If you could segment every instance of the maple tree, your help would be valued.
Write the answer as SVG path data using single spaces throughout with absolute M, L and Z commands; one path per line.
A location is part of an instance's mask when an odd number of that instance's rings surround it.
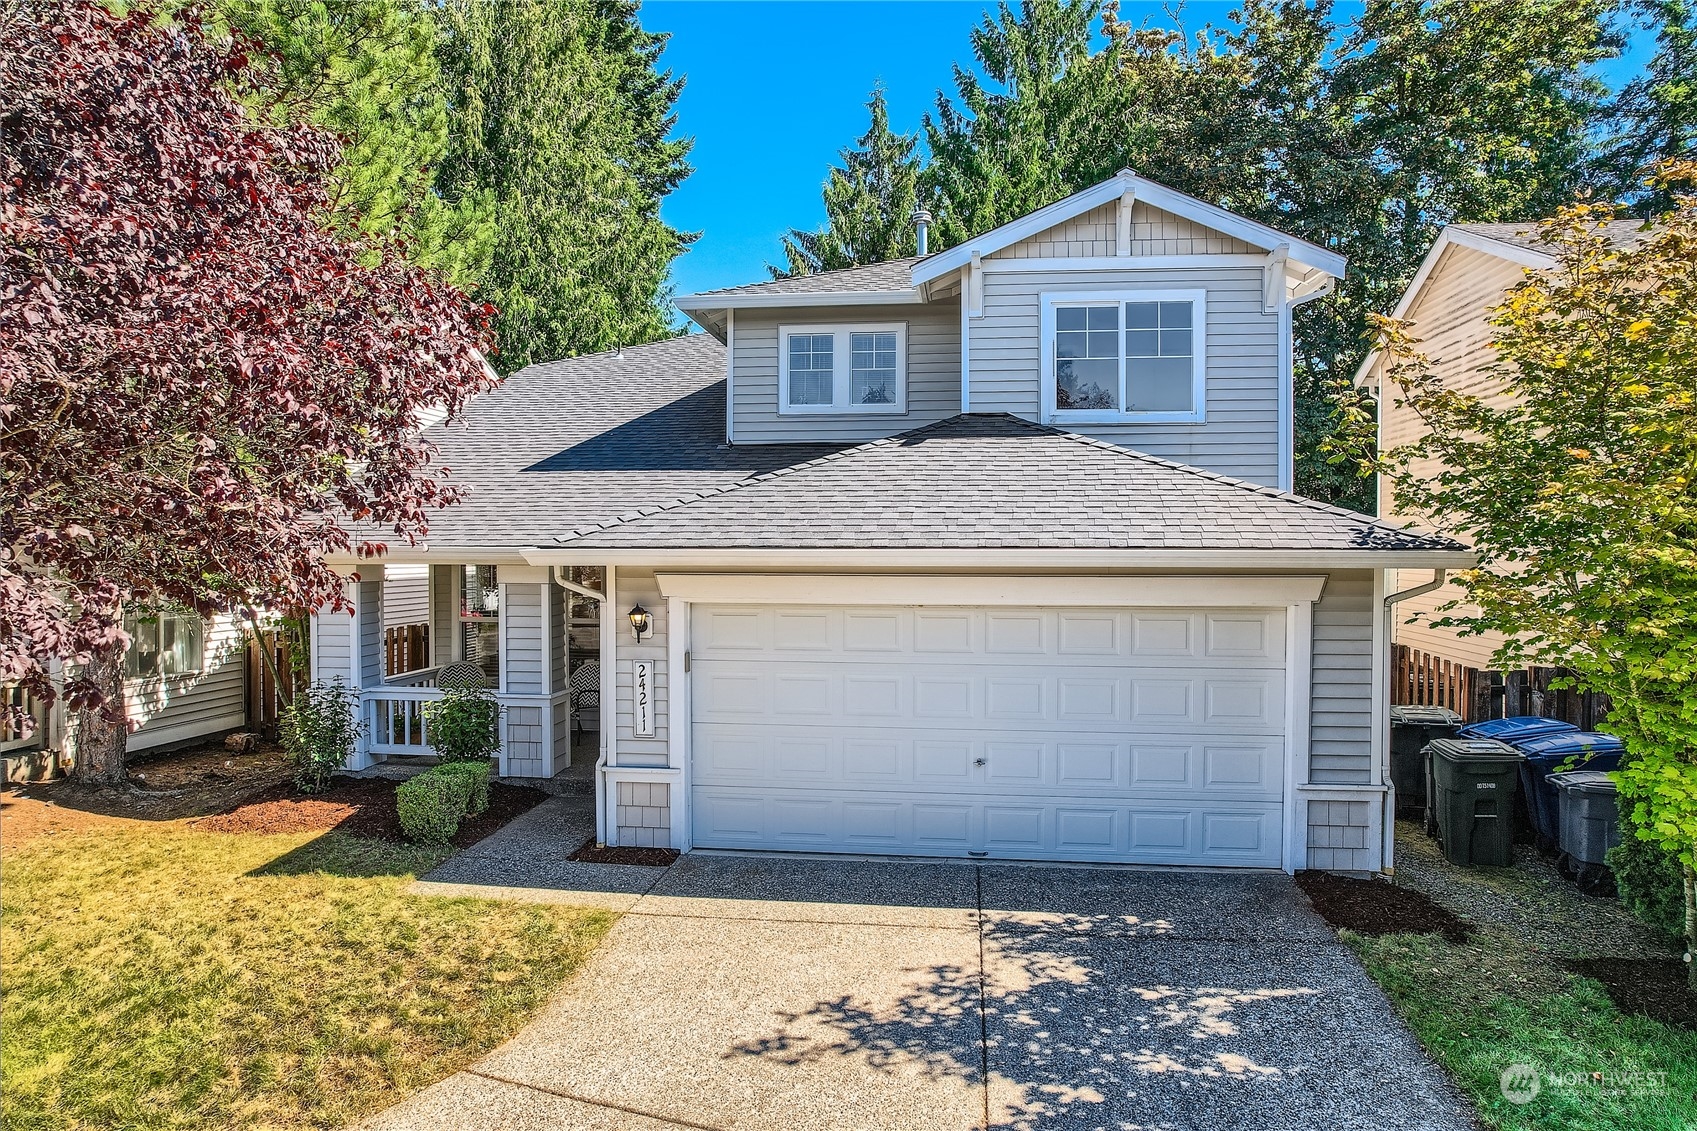
M 419 412 L 438 405 L 453 413 L 496 380 L 483 358 L 492 310 L 404 260 L 400 246 L 327 229 L 327 178 L 341 157 L 336 137 L 309 124 L 267 125 L 248 110 L 269 96 L 269 61 L 240 39 L 215 39 L 192 7 L 169 14 L 141 5 L 118 14 L 85 0 L 25 0 L 0 17 L 0 566 L 0 684 L 20 684 L 41 700 L 60 695 L 98 735 L 79 741 L 80 776 L 122 775 L 122 608 L 182 606 L 203 613 L 345 605 L 342 579 L 322 561 L 327 553 L 376 553 L 383 538 L 418 539 L 432 510 L 457 498 L 418 427 Z

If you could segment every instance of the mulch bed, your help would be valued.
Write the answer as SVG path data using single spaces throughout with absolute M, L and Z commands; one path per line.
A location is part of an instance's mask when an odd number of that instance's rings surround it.
M 279 784 L 251 797 L 226 812 L 195 822 L 195 827 L 208 831 L 268 834 L 332 829 L 364 838 L 399 843 L 405 840 L 399 821 L 395 795 L 399 782 L 383 778 L 354 778 L 339 775 L 325 792 L 313 795 L 302 794 L 290 784 Z M 493 782 L 490 787 L 489 807 L 482 813 L 464 818 L 450 843 L 461 848 L 473 845 L 548 798 L 542 790 Z
M 1571 972 L 1601 981 L 1614 1005 L 1624 1013 L 1643 1016 L 1673 1026 L 1697 1030 L 1697 994 L 1689 986 L 1683 961 L 1679 958 L 1655 959 L 1629 959 L 1595 958 L 1570 961 L 1564 964 Z
M 650 867 L 669 867 L 679 856 L 678 850 L 667 848 L 612 846 L 597 846 L 594 837 L 590 837 L 568 857 L 569 861 L 586 863 L 631 865 Z
M 1309 898 L 1316 911 L 1333 927 L 1349 929 L 1365 935 L 1381 935 L 1399 933 L 1434 933 L 1455 944 L 1465 943 L 1469 935 L 1469 924 L 1421 892 L 1380 880 L 1357 879 L 1320 871 L 1302 871 L 1297 874 L 1296 882 Z

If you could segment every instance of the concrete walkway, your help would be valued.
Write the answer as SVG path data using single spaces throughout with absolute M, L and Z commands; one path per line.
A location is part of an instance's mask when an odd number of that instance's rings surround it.
M 370 1128 L 896 1129 L 1045 1128 L 1409 1128 L 1455 1131 L 1473 1127 L 1470 1109 L 1416 1044 L 1367 975 L 1284 876 L 933 862 L 688 855 L 670 869 L 590 868 L 562 862 L 587 816 L 579 799 L 556 798 L 418 884 L 419 891 L 592 904 L 626 911 L 584 969 L 520 1034 L 479 1063 L 373 1119 Z

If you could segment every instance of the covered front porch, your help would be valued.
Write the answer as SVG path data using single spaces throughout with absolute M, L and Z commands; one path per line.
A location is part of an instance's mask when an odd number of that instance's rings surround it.
M 323 610 L 312 619 L 311 653 L 314 682 L 340 681 L 353 692 L 363 727 L 347 769 L 363 771 L 384 762 L 409 763 L 435 758 L 425 706 L 443 696 L 443 686 L 482 687 L 500 703 L 499 777 L 549 780 L 566 775 L 575 762 L 595 761 L 601 749 L 601 702 L 611 698 L 599 651 L 606 632 L 599 571 L 462 562 L 366 562 L 349 568 L 346 590 L 352 613 Z

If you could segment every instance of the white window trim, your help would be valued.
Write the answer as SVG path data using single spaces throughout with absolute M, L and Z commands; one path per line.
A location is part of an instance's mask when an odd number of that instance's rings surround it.
M 189 610 L 148 612 L 136 610 L 134 614 L 138 631 L 134 635 L 121 660 L 122 679 L 126 682 L 156 684 L 179 679 L 197 679 L 205 675 L 210 666 L 207 656 L 211 626 L 207 619 Z M 129 671 L 130 659 L 140 641 L 140 632 L 151 631 L 162 646 L 164 621 L 168 619 L 179 621 L 187 625 L 192 623 L 199 636 L 198 658 L 192 667 L 180 671 L 168 673 L 157 669 L 133 674 Z M 155 663 L 161 661 L 165 653 L 163 646 L 154 650 Z
M 782 415 L 831 415 L 904 414 L 907 410 L 907 322 L 889 322 L 885 323 L 782 324 L 778 329 L 778 412 Z M 852 333 L 873 333 L 894 332 L 896 336 L 897 360 L 897 395 L 894 403 L 870 405 L 852 404 L 849 400 L 852 382 Z M 833 338 L 833 403 L 824 405 L 793 405 L 789 403 L 789 338 L 797 334 L 831 334 Z
M 1131 289 L 1104 291 L 1077 291 L 1045 292 L 1040 295 L 1041 323 L 1041 379 L 1043 420 L 1047 423 L 1204 423 L 1206 419 L 1206 385 L 1207 291 L 1203 289 Z M 1063 410 L 1057 408 L 1054 358 L 1055 314 L 1056 305 L 1126 303 L 1152 301 L 1187 301 L 1193 303 L 1193 412 L 1146 412 L 1115 410 Z M 1118 349 L 1121 396 L 1124 404 L 1126 368 L 1123 317 L 1118 334 Z

